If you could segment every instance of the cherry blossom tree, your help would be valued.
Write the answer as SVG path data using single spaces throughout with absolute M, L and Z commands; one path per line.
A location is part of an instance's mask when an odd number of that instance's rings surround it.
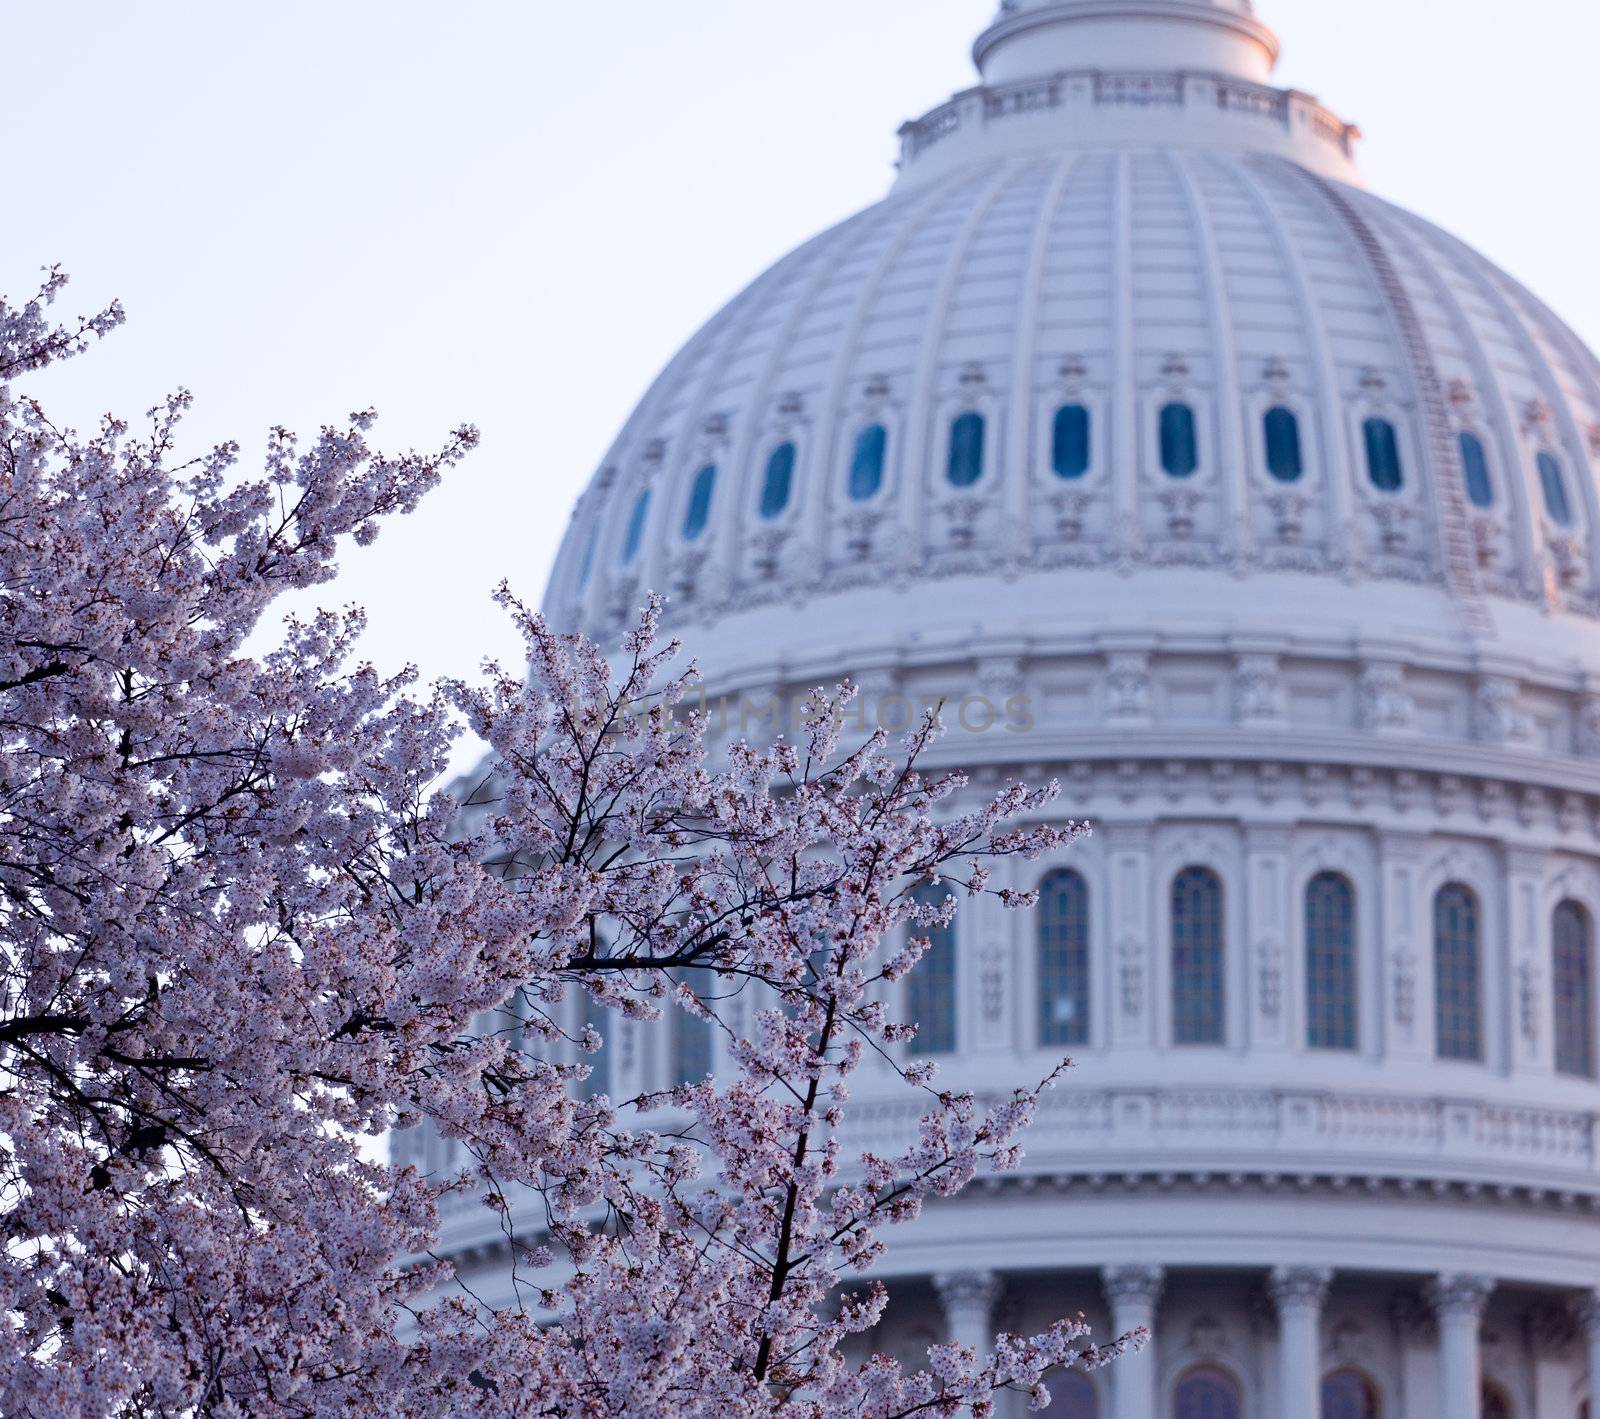
M 881 734 L 842 750 L 839 727 L 852 690 L 815 696 L 797 741 L 708 756 L 704 720 L 688 709 L 696 677 L 657 636 L 658 603 L 609 657 L 499 594 L 525 636 L 530 666 L 430 688 L 354 661 L 359 612 L 286 617 L 272 649 L 254 653 L 275 600 L 330 580 L 341 542 L 368 543 L 385 517 L 406 513 L 477 440 L 461 427 L 437 451 L 386 457 L 369 446 L 370 411 L 305 443 L 274 429 L 261 475 L 244 477 L 233 445 L 185 461 L 178 452 L 182 393 L 135 425 L 108 418 L 87 435 L 55 425 L 18 382 L 112 331 L 120 309 L 62 326 L 49 318 L 64 278 L 52 271 L 36 300 L 0 309 L 0 1191 L 8 1239 L 0 1264 L 0 1412 L 11 1415 L 779 1416 L 783 1419 L 988 1414 L 997 1391 L 1024 1390 L 1042 1407 L 1051 1370 L 1107 1360 L 1075 1318 L 985 1354 L 937 1346 L 924 1373 L 844 1354 L 883 1314 L 886 1290 L 867 1280 L 889 1230 L 984 1172 L 1011 1169 L 1043 1083 L 991 1101 L 941 1087 L 930 1064 L 896 1064 L 914 1027 L 885 1004 L 963 899 L 987 892 L 994 861 L 1060 846 L 1082 830 L 1050 821 L 1054 786 L 976 799 L 960 777 L 921 771 L 935 719 L 892 752 Z M 587 1098 L 588 1063 L 607 1030 L 572 1025 L 585 997 L 602 1020 L 690 1012 L 726 1036 L 729 1071 L 664 1094 Z M 429 1258 L 445 1196 L 470 1192 L 502 1216 L 514 1304 L 489 1307 L 454 1287 L 448 1266 Z M 916 1134 L 885 1157 L 846 1148 L 852 1074 L 876 1055 L 923 1106 Z M 448 1179 L 374 1161 L 370 1139 L 419 1125 L 458 1139 L 473 1165 Z M 492 766 L 464 804 L 437 790 L 463 724 L 490 745 Z

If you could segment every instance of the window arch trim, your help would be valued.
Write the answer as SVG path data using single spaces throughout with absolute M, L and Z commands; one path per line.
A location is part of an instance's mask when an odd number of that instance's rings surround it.
M 1348 874 L 1332 869 L 1319 869 L 1306 881 L 1301 898 L 1304 935 L 1305 1029 L 1308 1049 L 1354 1051 L 1360 1048 L 1361 1026 L 1360 936 L 1357 889 Z
M 1079 398 L 1068 398 L 1055 407 L 1049 426 L 1049 455 L 1048 466 L 1054 479 L 1068 482 L 1083 481 L 1093 470 L 1095 410 L 1090 404 Z
M 1172 1394 L 1172 1413 L 1175 1419 L 1243 1419 L 1244 1387 L 1232 1371 L 1214 1362 L 1205 1362 L 1186 1369 L 1174 1383 Z
M 1541 449 L 1536 456 L 1536 463 L 1545 510 L 1552 521 L 1562 528 L 1572 528 L 1576 521 L 1570 499 L 1569 485 L 1562 462 L 1549 449 Z
M 1373 414 L 1364 419 L 1361 425 L 1367 475 L 1371 486 L 1381 492 L 1396 493 L 1401 491 L 1405 484 L 1404 458 L 1400 443 L 1399 429 L 1394 421 L 1382 415 Z
M 782 516 L 789 508 L 793 500 L 795 477 L 798 461 L 798 446 L 793 438 L 781 440 L 769 453 L 764 467 L 757 513 L 763 521 L 772 521 Z
M 1171 1039 L 1175 1046 L 1217 1047 L 1226 1045 L 1228 1034 L 1228 987 L 1227 893 L 1221 873 L 1208 865 L 1196 863 L 1185 866 L 1172 876 L 1169 889 L 1168 958 L 1170 978 Z
M 692 480 L 681 529 L 683 540 L 690 542 L 697 541 L 708 529 L 714 503 L 718 478 L 718 465 L 714 462 L 708 462 L 699 468 Z
M 951 418 L 947 432 L 946 481 L 950 487 L 962 490 L 978 485 L 985 476 L 988 439 L 988 420 L 982 411 L 969 409 Z
M 1182 481 L 1193 477 L 1200 469 L 1200 439 L 1198 421 L 1194 406 L 1185 399 L 1172 399 L 1162 404 L 1157 415 L 1157 430 L 1160 462 L 1163 472 L 1170 478 Z
M 1323 1376 L 1320 1387 L 1320 1419 L 1383 1419 L 1383 1405 L 1381 1392 L 1375 1380 L 1366 1372 L 1358 1367 L 1345 1365 Z M 1351 1384 L 1357 1387 L 1357 1393 L 1350 1393 Z
M 647 487 L 640 492 L 634 502 L 626 528 L 622 554 L 622 566 L 631 567 L 637 559 L 641 549 L 648 524 L 652 499 L 652 489 Z
M 1594 918 L 1587 905 L 1571 897 L 1558 902 L 1551 912 L 1551 966 L 1554 1060 L 1557 1073 L 1570 1077 L 1593 1079 L 1597 1077 L 1595 972 L 1596 968 Z
M 1432 901 L 1435 1013 L 1435 1054 L 1440 1059 L 1482 1063 L 1484 1056 L 1483 982 L 1483 907 L 1477 891 L 1461 881 L 1449 881 L 1437 889 Z
M 1458 434 L 1458 448 L 1462 466 L 1466 494 L 1470 505 L 1481 510 L 1492 508 L 1494 504 L 1494 486 L 1489 464 L 1487 447 L 1481 436 L 1473 429 L 1461 429 Z
M 958 1016 L 960 948 L 959 915 L 946 926 L 925 928 L 912 921 L 906 928 L 911 935 L 930 938 L 930 947 L 906 980 L 907 1020 L 919 1026 L 915 1038 L 907 1045 L 907 1053 L 916 1057 L 947 1055 L 958 1050 L 960 1033 Z M 912 895 L 921 905 L 940 906 L 956 893 L 943 882 L 921 884 Z
M 1281 402 L 1271 405 L 1262 415 L 1262 434 L 1267 472 L 1275 482 L 1285 484 L 1299 483 L 1306 472 L 1301 417 L 1294 408 Z
M 851 444 L 851 455 L 847 472 L 846 493 L 850 501 L 860 503 L 870 502 L 881 494 L 886 480 L 890 436 L 887 424 L 879 420 L 868 423 L 857 430 Z
M 1089 1044 L 1093 1011 L 1092 996 L 1091 889 L 1082 873 L 1066 867 L 1049 872 L 1040 882 L 1035 935 L 1037 1039 L 1041 1047 L 1084 1045 Z

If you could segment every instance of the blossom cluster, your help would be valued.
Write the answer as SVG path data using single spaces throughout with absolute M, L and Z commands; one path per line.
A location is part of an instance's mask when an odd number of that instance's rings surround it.
M 938 726 L 930 715 L 892 753 L 882 732 L 842 750 L 838 729 L 852 690 L 813 699 L 801 736 L 760 751 L 740 742 L 713 763 L 676 646 L 658 643 L 656 602 L 612 654 L 556 631 L 501 590 L 526 639 L 529 667 L 431 688 L 353 660 L 359 612 L 287 619 L 275 650 L 247 653 L 275 599 L 330 579 L 341 543 L 370 541 L 386 517 L 408 512 L 478 438 L 461 427 L 437 451 L 386 457 L 369 444 L 370 411 L 304 442 L 275 429 L 261 475 L 242 477 L 232 445 L 185 462 L 176 451 L 187 395 L 175 395 L 138 427 L 109 418 L 88 435 L 57 427 L 16 381 L 110 332 L 119 310 L 59 328 L 48 317 L 62 279 L 52 272 L 37 300 L 0 311 L 0 1183 L 8 1239 L 0 1260 L 0 1412 L 12 1415 L 768 1416 L 795 1419 L 989 1413 L 997 1391 L 1023 1389 L 1042 1406 L 1052 1369 L 1104 1361 L 1075 1319 L 983 1354 L 938 1346 L 921 1373 L 844 1354 L 883 1314 L 885 1289 L 860 1279 L 884 1253 L 886 1230 L 985 1171 L 1014 1167 L 1039 1087 L 984 1102 L 896 1065 L 925 1108 L 916 1136 L 894 1156 L 847 1156 L 840 1141 L 853 1075 L 869 1054 L 893 1059 L 910 1029 L 884 1002 L 964 896 L 987 892 L 993 862 L 1069 842 L 1081 829 L 1048 821 L 1054 786 L 971 800 L 962 778 L 918 769 Z M 614 1022 L 688 1009 L 724 1032 L 730 1071 L 664 1095 L 586 1097 L 587 1066 L 557 1048 L 582 994 Z M 504 1212 L 515 1303 L 493 1309 L 452 1288 L 449 1266 L 430 1260 L 442 1197 L 470 1187 Z M 460 1141 L 473 1167 L 448 1179 L 378 1162 L 363 1141 L 422 1124 Z M 464 803 L 436 790 L 462 725 L 489 744 L 493 768 Z M 575 1037 L 582 1051 L 601 1047 L 605 1024 Z M 932 881 L 949 888 L 943 906 L 914 891 Z M 687 990 L 684 972 L 703 972 L 716 990 Z M 537 1201 L 536 1235 L 511 1226 Z M 517 1032 L 477 1027 L 511 1011 Z

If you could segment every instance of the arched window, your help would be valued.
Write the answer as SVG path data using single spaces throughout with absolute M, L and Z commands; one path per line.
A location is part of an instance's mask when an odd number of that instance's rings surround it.
M 1544 502 L 1548 513 L 1552 520 L 1562 527 L 1570 527 L 1574 522 L 1561 463 L 1548 451 L 1541 451 L 1536 459 Z
M 1354 890 L 1347 877 L 1332 872 L 1316 875 L 1307 886 L 1305 899 L 1307 1040 L 1311 1048 L 1350 1050 L 1358 1048 L 1358 987 L 1355 933 Z
M 648 520 L 651 498 L 651 489 L 646 489 L 639 494 L 631 513 L 627 528 L 623 553 L 623 565 L 630 565 L 636 558 L 639 552 Z
M 713 1039 L 711 1022 L 691 1013 L 680 1005 L 671 1008 L 672 1032 L 672 1083 L 676 1085 L 700 1083 L 713 1071 Z M 677 979 L 690 987 L 699 998 L 705 999 L 710 986 L 709 973 L 701 969 L 689 969 L 678 973 Z
M 591 526 L 585 543 L 578 574 L 577 588 L 580 592 L 587 587 L 592 575 L 600 528 L 598 517 Z
M 1304 471 L 1299 421 L 1294 412 L 1287 407 L 1277 406 L 1268 410 L 1263 419 L 1267 466 L 1273 479 L 1286 483 L 1299 481 Z
M 883 484 L 888 438 L 887 429 L 881 424 L 874 424 L 860 431 L 855 441 L 849 473 L 848 494 L 852 501 L 866 501 L 876 496 Z
M 1090 1017 L 1089 971 L 1088 888 L 1082 876 L 1069 870 L 1051 873 L 1041 885 L 1038 912 L 1038 989 L 1039 1041 L 1041 1045 L 1078 1045 L 1088 1042 Z
M 910 929 L 916 935 L 929 937 L 930 947 L 908 977 L 908 1017 L 919 1029 L 908 1048 L 913 1056 L 952 1053 L 956 1047 L 957 1023 L 956 991 L 957 983 L 957 926 L 953 920 L 949 925 L 925 929 L 913 923 Z M 943 884 L 933 883 L 918 887 L 913 896 L 923 906 L 941 907 L 953 893 Z
M 1187 404 L 1173 402 L 1163 406 L 1159 418 L 1159 433 L 1161 464 L 1168 476 L 1181 479 L 1192 476 L 1199 466 L 1197 432 L 1194 411 Z
M 1478 1060 L 1482 1057 L 1481 995 L 1479 925 L 1480 913 L 1476 895 L 1463 884 L 1452 883 L 1439 890 L 1434 905 L 1436 1022 L 1437 1055 L 1445 1059 Z
M 708 524 L 716 485 L 717 469 L 713 463 L 699 469 L 693 482 L 682 528 L 684 540 L 695 541 L 705 530 Z
M 1485 1380 L 1482 1387 L 1481 1419 L 1515 1419 L 1515 1411 L 1508 1393 L 1503 1387 L 1493 1381 Z
M 1242 1419 L 1242 1401 L 1239 1387 L 1232 1377 L 1219 1368 L 1204 1366 L 1189 1371 L 1180 1381 L 1175 1392 L 1174 1419 Z
M 1350 1369 L 1343 1369 L 1326 1376 L 1321 1384 L 1320 1419 L 1382 1419 L 1381 1401 L 1375 1384 L 1361 1372 Z
M 1050 1408 L 1052 1413 L 1059 1413 L 1061 1419 L 1099 1419 L 1100 1411 L 1098 1395 L 1092 1381 L 1080 1371 L 1068 1371 L 1049 1382 L 1052 1400 Z
M 986 422 L 981 414 L 969 411 L 955 419 L 951 426 L 947 474 L 948 481 L 952 486 L 960 488 L 970 487 L 978 481 L 983 475 Z
M 1191 867 L 1178 874 L 1173 883 L 1171 902 L 1173 1039 L 1178 1045 L 1219 1045 L 1225 1043 L 1225 993 L 1223 933 L 1223 889 L 1219 877 L 1208 868 Z
M 1486 509 L 1492 506 L 1494 500 L 1485 447 L 1481 439 L 1471 431 L 1462 431 L 1458 440 L 1464 475 L 1466 493 L 1473 506 Z
M 773 450 L 768 460 L 763 481 L 759 511 L 762 518 L 769 520 L 777 517 L 785 511 L 790 501 L 797 455 L 796 445 L 791 441 L 786 441 Z
M 1566 900 L 1556 907 L 1552 922 L 1555 1065 L 1558 1072 L 1581 1077 L 1595 1077 L 1594 965 L 1593 938 L 1589 914 L 1581 904 Z
M 1373 486 L 1381 491 L 1389 492 L 1398 491 L 1403 486 L 1404 476 L 1396 428 L 1389 420 L 1371 416 L 1364 422 L 1363 430 L 1369 478 Z
M 1054 418 L 1052 440 L 1052 467 L 1055 475 L 1065 480 L 1079 479 L 1087 473 L 1091 462 L 1091 416 L 1087 407 L 1080 404 L 1069 404 L 1058 409 Z

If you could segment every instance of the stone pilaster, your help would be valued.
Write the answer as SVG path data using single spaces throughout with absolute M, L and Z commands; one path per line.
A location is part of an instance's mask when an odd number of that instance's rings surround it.
M 1103 1273 L 1105 1294 L 1112 1313 L 1114 1338 L 1140 1330 L 1147 1331 L 1150 1337 L 1141 1352 L 1125 1355 L 1112 1366 L 1113 1419 L 1157 1419 L 1157 1379 L 1158 1375 L 1155 1330 L 1156 1309 L 1164 1283 L 1164 1269 L 1152 1266 L 1107 1267 Z
M 941 1273 L 934 1278 L 934 1285 L 944 1310 L 951 1342 L 971 1349 L 981 1355 L 992 1349 L 994 1335 L 993 1312 L 1001 1291 L 1001 1279 L 991 1270 Z
M 1455 1419 L 1481 1419 L 1482 1370 L 1479 1340 L 1482 1317 L 1494 1285 L 1492 1278 L 1451 1273 L 1440 1275 L 1431 1282 L 1426 1293 L 1438 1321 L 1441 1413 Z
M 1316 1415 L 1320 1407 L 1320 1327 L 1322 1311 L 1333 1274 L 1327 1269 L 1300 1267 L 1278 1267 L 1272 1272 L 1269 1287 L 1279 1317 L 1279 1415 Z

